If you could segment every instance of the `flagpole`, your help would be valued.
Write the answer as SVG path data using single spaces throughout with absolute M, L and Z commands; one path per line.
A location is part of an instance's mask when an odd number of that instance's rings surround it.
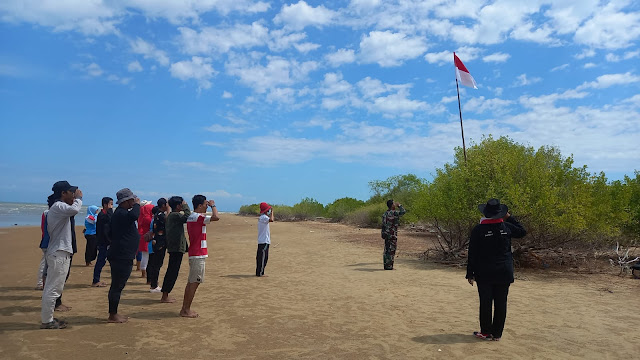
M 463 124 L 462 120 L 461 107 L 459 91 L 458 80 L 456 75 L 456 84 L 458 101 L 459 109 L 459 113 L 461 129 L 463 147 L 463 151 L 465 163 L 465 165 L 467 161 L 466 150 L 464 135 Z M 455 52 L 454 55 L 455 57 Z

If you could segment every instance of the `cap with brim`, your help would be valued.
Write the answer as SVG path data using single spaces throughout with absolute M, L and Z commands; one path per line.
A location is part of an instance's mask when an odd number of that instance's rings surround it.
M 136 197 L 131 190 L 127 188 L 123 188 L 116 193 L 116 197 L 117 199 L 116 204 L 120 204 L 125 201 L 132 199 L 135 199 Z
M 68 191 L 75 192 L 78 188 L 77 186 L 73 186 L 68 183 L 68 181 L 57 181 L 52 187 L 52 191 L 55 193 L 60 193 L 64 191 Z
M 484 217 L 490 219 L 498 219 L 504 217 L 508 211 L 508 206 L 499 203 L 501 202 L 497 199 L 494 198 L 489 200 L 486 204 L 479 204 L 478 207 L 479 211 L 483 213 Z

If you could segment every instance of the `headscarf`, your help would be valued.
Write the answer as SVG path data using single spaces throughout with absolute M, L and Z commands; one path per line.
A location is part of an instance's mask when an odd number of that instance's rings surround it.
M 141 236 L 145 234 L 145 233 L 149 231 L 150 225 L 152 218 L 152 210 L 154 206 L 153 204 L 148 204 L 141 207 L 139 216 L 138 221 L 138 231 Z

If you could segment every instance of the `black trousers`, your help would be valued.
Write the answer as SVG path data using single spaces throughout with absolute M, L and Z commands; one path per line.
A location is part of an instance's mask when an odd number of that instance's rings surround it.
M 114 260 L 109 260 L 111 271 L 112 282 L 108 293 L 109 309 L 109 314 L 116 314 L 118 311 L 118 307 L 122 291 L 124 288 L 132 272 L 132 264 L 131 259 L 116 259 Z
M 486 334 L 491 334 L 494 338 L 498 338 L 502 337 L 504 327 L 506 318 L 508 293 L 510 284 L 496 284 L 477 282 L 480 303 L 479 314 L 481 333 Z M 493 311 L 493 318 L 492 317 L 492 309 Z
M 91 235 L 84 234 L 87 243 L 85 251 L 85 263 L 89 263 L 95 260 L 97 256 L 97 237 L 95 234 Z
M 70 257 L 69 266 L 69 270 L 65 279 L 65 284 L 69 277 L 70 273 L 73 256 L 72 254 Z M 62 295 L 62 293 L 56 300 L 55 307 L 57 307 L 61 305 L 62 303 L 62 299 L 61 301 Z
M 154 250 L 154 253 L 150 254 L 149 263 L 147 269 L 147 279 L 150 283 L 150 287 L 154 290 L 158 286 L 158 282 L 160 270 L 163 264 L 166 253 L 166 247 L 161 250 Z
M 269 244 L 258 244 L 256 259 L 256 276 L 260 276 L 264 275 L 264 271 L 266 267 L 268 261 L 269 249 Z
M 164 279 L 162 287 L 162 292 L 170 293 L 174 286 L 178 276 L 182 260 L 184 254 L 181 252 L 169 252 L 169 261 L 166 273 Z

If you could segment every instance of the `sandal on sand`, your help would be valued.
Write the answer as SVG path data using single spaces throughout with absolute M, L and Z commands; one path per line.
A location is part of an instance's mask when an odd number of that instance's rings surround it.
M 59 321 L 59 320 L 54 318 L 51 322 L 45 324 L 41 324 L 40 329 L 63 329 L 67 327 L 67 323 L 63 321 Z
M 97 282 L 99 283 L 94 283 L 93 282 L 92 287 L 106 287 L 107 285 L 107 284 L 103 282 Z
M 484 334 L 480 332 L 476 331 L 472 334 L 477 338 L 484 340 L 492 340 L 492 335 L 490 334 Z

